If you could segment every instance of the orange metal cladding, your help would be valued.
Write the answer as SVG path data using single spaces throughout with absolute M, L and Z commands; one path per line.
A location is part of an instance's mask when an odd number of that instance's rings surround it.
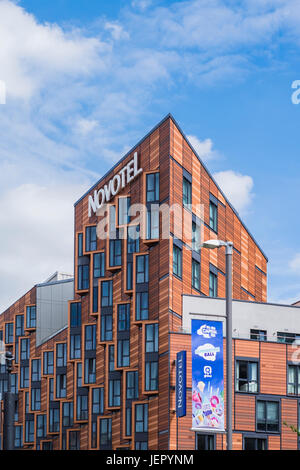
M 139 166 L 144 172 L 127 185 L 110 203 L 118 209 L 118 199 L 129 195 L 131 204 L 146 203 L 146 174 L 159 172 L 159 202 L 170 205 L 179 203 L 182 217 L 192 221 L 192 214 L 182 204 L 183 171 L 187 171 L 192 177 L 192 213 L 199 204 L 204 205 L 204 237 L 231 240 L 234 244 L 233 267 L 233 298 L 266 302 L 267 295 L 267 262 L 266 258 L 187 141 L 172 116 L 168 116 L 155 128 L 118 164 L 84 196 L 75 205 L 75 293 L 74 302 L 81 302 L 81 358 L 70 359 L 70 327 L 39 347 L 35 347 L 35 330 L 24 332 L 30 340 L 30 359 L 37 358 L 43 359 L 43 352 L 53 350 L 55 357 L 56 343 L 67 342 L 66 397 L 57 399 L 61 420 L 59 430 L 48 434 L 40 440 L 40 448 L 53 442 L 53 449 L 70 448 L 77 442 L 81 449 L 106 448 L 99 430 L 111 425 L 111 448 L 135 448 L 137 438 L 134 420 L 137 404 L 148 404 L 148 423 L 147 444 L 149 449 L 175 449 L 177 444 L 176 421 L 174 413 L 174 361 L 176 352 L 184 347 L 189 351 L 190 337 L 179 334 L 181 326 L 182 294 L 209 295 L 209 272 L 211 263 L 218 271 L 218 297 L 225 297 L 225 251 L 201 250 L 201 277 L 200 292 L 192 288 L 191 246 L 187 236 L 177 236 L 180 229 L 177 218 L 170 217 L 170 237 L 166 239 L 140 240 L 138 253 L 132 257 L 133 279 L 132 289 L 126 288 L 127 270 L 127 241 L 122 240 L 122 265 L 111 267 L 109 261 L 110 241 L 98 239 L 93 251 L 85 251 L 86 226 L 97 226 L 98 218 L 95 214 L 89 217 L 88 198 L 110 181 L 133 157 L 137 151 Z M 85 360 L 88 356 L 84 348 L 85 329 L 87 325 L 96 325 L 96 383 L 82 385 L 89 391 L 88 410 L 83 420 L 76 416 L 77 383 L 79 371 L 78 364 L 82 363 L 83 382 L 85 373 Z M 159 324 L 158 377 L 158 389 L 145 391 L 145 332 L 146 324 Z M 137 286 L 135 280 L 137 258 L 141 255 L 149 255 L 149 279 L 148 283 L 149 309 L 147 320 L 137 319 L 135 315 Z M 130 314 L 130 363 L 125 366 L 119 365 L 117 359 L 119 331 L 117 323 L 118 305 L 129 304 Z M 112 281 L 113 290 L 112 340 L 100 338 L 102 326 L 101 285 L 108 280 Z M 34 288 L 0 316 L 0 329 L 5 330 L 5 322 L 14 322 L 17 314 L 25 313 L 25 306 L 36 304 Z M 180 421 L 179 448 L 191 449 L 195 448 L 195 435 L 191 432 L 190 403 L 188 399 L 188 416 Z M 49 431 L 49 389 L 51 377 L 56 382 L 56 369 L 52 375 L 41 375 L 41 410 L 32 414 L 45 414 Z M 173 235 L 182 240 L 182 278 L 173 275 Z M 138 397 L 126 402 L 126 386 L 125 379 L 127 371 L 138 371 Z M 92 419 L 92 392 L 94 388 L 104 389 L 104 414 Z M 120 404 L 108 404 L 109 381 L 117 372 L 120 379 Z M 104 277 L 93 281 L 93 254 L 105 252 L 106 259 Z M 218 201 L 218 234 L 209 229 L 209 208 L 210 194 Z M 74 424 L 68 428 L 62 426 L 62 404 L 74 401 Z M 89 266 L 89 285 L 78 291 L 78 271 L 79 259 Z M 25 393 L 31 388 L 19 391 L 19 406 L 18 425 L 23 424 L 23 438 L 25 434 Z M 252 402 L 246 403 L 240 398 L 236 401 L 237 425 L 243 426 L 245 409 L 253 408 Z M 126 436 L 126 404 L 131 410 L 131 432 Z M 114 346 L 114 372 L 109 371 L 111 346 Z M 78 251 L 78 234 L 82 234 L 83 252 L 80 258 Z M 287 416 L 291 415 L 292 407 L 289 402 L 283 407 Z M 35 442 L 24 444 L 30 448 L 37 448 L 37 438 L 35 429 Z M 218 435 L 217 448 L 224 448 L 223 438 Z M 98 301 L 95 308 L 96 300 L 93 287 L 98 287 Z M 236 447 L 240 447 L 240 440 L 237 434 L 234 441 Z M 266 392 L 270 385 L 266 374 L 265 382 Z M 279 446 L 278 442 L 273 438 L 272 447 Z M 14 372 L 20 374 L 19 366 L 15 366 Z M 191 366 L 189 357 L 188 366 L 188 376 Z M 253 426 L 252 417 L 247 426 Z

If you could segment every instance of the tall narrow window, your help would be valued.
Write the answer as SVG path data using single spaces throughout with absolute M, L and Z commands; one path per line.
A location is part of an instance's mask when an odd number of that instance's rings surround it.
M 117 360 L 118 364 L 118 367 L 128 367 L 130 364 L 130 343 L 129 339 L 119 339 L 117 344 L 118 352 Z
M 138 433 L 144 433 L 148 432 L 148 404 L 136 404 L 135 407 L 135 432 Z
M 129 213 L 130 205 L 130 201 L 131 201 L 130 197 L 120 197 L 118 200 L 118 213 L 119 225 L 124 225 L 129 223 L 130 221 Z
M 195 252 L 200 253 L 200 246 L 201 242 L 200 231 L 200 225 L 193 221 L 192 224 L 192 248 Z
M 187 178 L 183 177 L 183 205 L 186 206 L 190 206 L 192 203 L 192 187 L 191 183 Z
M 43 353 L 43 371 L 44 375 L 49 375 L 53 374 L 54 368 L 54 355 L 53 351 L 47 351 Z
M 77 420 L 87 420 L 88 418 L 88 396 L 86 395 L 77 395 L 77 410 L 76 412 L 77 416 Z
M 294 365 L 288 365 L 288 394 L 299 395 L 300 395 L 300 366 Z
M 100 449 L 111 449 L 112 447 L 112 419 L 110 418 L 102 418 L 100 422 Z
M 174 244 L 173 245 L 173 273 L 180 278 L 182 277 L 182 251 L 179 247 Z
M 102 281 L 101 286 L 101 307 L 110 307 L 112 306 L 113 292 L 113 286 L 112 281 Z
M 58 343 L 56 346 L 56 366 L 59 367 L 66 367 L 67 363 L 67 357 L 66 350 L 67 352 L 66 343 Z
M 75 303 L 71 303 L 70 318 L 70 326 L 73 327 L 77 327 L 81 326 L 81 302 L 77 302 Z
M 135 226 L 132 225 L 127 228 L 127 252 L 128 254 L 132 253 L 139 252 L 139 243 L 140 231 L 140 227 L 139 225 Z
M 96 348 L 96 325 L 94 324 L 92 325 L 86 325 L 85 328 L 85 351 L 89 351 L 97 349 Z
M 86 358 L 85 361 L 85 383 L 88 384 L 92 384 L 96 382 L 96 359 L 94 358 Z
M 138 371 L 130 371 L 126 373 L 126 399 L 129 400 L 134 400 L 138 399 Z
M 109 392 L 108 403 L 109 407 L 120 407 L 121 384 L 119 379 L 112 379 L 110 380 L 109 381 Z
M 110 265 L 111 267 L 120 266 L 122 263 L 122 239 L 118 239 L 120 234 L 119 229 L 117 229 L 116 232 L 116 239 L 114 239 L 110 240 L 109 244 L 110 248 L 109 249 L 109 255 Z
M 33 359 L 31 362 L 31 381 L 33 382 L 40 381 L 41 379 L 41 360 L 39 359 Z
M 142 256 L 140 255 L 136 257 L 136 280 L 137 284 L 142 283 L 147 283 L 149 280 L 149 259 L 148 255 L 144 255 Z
M 155 202 L 159 201 L 159 173 L 154 173 L 152 174 L 147 174 L 146 181 L 146 202 Z
M 149 310 L 149 305 L 148 292 L 137 292 L 136 295 L 136 320 L 148 320 Z
M 146 353 L 158 352 L 158 324 L 147 324 L 145 327 L 145 349 Z
M 217 206 L 214 202 L 210 201 L 210 214 L 209 225 L 211 229 L 215 232 L 219 231 L 218 230 L 218 208 Z
M 217 295 L 218 279 L 217 274 L 211 271 L 209 277 L 209 296 L 212 297 L 217 297 L 218 293 Z
M 84 234 L 80 233 L 78 235 L 78 257 L 84 256 L 83 255 L 83 235 Z
M 193 259 L 192 262 L 192 287 L 197 290 L 200 291 L 200 263 L 197 261 Z
M 93 275 L 94 279 L 97 279 L 105 276 L 105 253 L 103 252 L 99 253 L 95 253 L 93 256 Z
M 36 306 L 28 306 L 26 309 L 26 328 L 36 328 Z
M 130 327 L 130 304 L 119 304 L 118 307 L 118 332 L 125 332 L 129 331 Z
M 78 290 L 87 290 L 89 287 L 89 264 L 84 264 L 86 265 L 79 265 L 78 268 Z
M 70 359 L 80 359 L 81 357 L 81 335 L 79 334 L 71 334 L 70 337 Z
M 159 238 L 159 205 L 157 204 L 151 204 L 151 209 L 147 211 L 147 229 L 146 238 L 149 240 L 154 240 Z
M 86 252 L 95 251 L 97 250 L 97 241 L 96 226 L 87 226 L 86 229 L 85 233 L 86 237 L 85 242 L 85 246 Z

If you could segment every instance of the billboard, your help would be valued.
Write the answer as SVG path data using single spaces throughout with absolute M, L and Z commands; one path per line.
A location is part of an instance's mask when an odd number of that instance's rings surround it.
M 176 413 L 177 417 L 181 417 L 186 416 L 186 351 L 181 351 L 177 353 L 176 360 Z
M 223 333 L 222 322 L 218 321 L 196 320 L 192 319 L 192 427 L 199 430 L 204 429 L 224 431 L 224 382 L 223 359 Z

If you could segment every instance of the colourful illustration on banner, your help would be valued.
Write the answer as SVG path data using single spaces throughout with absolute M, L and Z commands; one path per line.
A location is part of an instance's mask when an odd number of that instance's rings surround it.
M 222 322 L 201 320 L 192 320 L 192 411 L 193 415 L 192 420 L 192 425 L 193 429 L 209 428 L 219 430 L 224 430 L 224 383 L 223 360 L 223 333 Z

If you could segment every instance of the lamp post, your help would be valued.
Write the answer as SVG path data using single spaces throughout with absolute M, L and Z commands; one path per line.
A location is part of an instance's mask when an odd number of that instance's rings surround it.
M 3 436 L 3 450 L 14 450 L 14 424 L 15 402 L 15 398 L 11 391 L 11 376 L 13 356 L 10 351 L 6 351 L 5 356 L 6 364 L 6 368 L 8 375 L 8 386 L 7 391 L 4 396 L 4 413 Z
M 209 240 L 201 244 L 203 248 L 213 249 L 225 246 L 226 262 L 226 385 L 227 383 L 226 392 L 226 414 L 227 446 L 227 450 L 232 450 L 232 261 L 233 243 L 220 240 Z

